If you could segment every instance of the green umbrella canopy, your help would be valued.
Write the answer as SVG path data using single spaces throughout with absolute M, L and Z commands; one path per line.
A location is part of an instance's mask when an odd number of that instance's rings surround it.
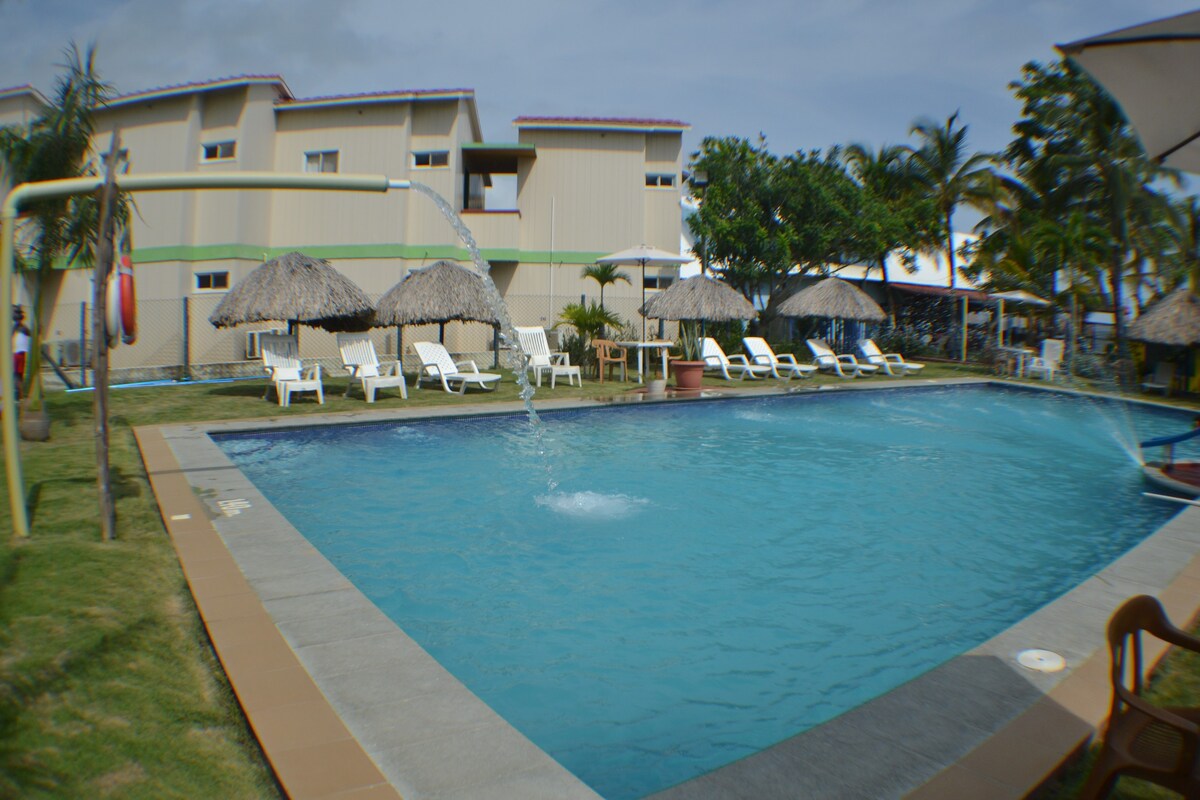
M 373 309 L 370 299 L 359 287 L 332 267 L 327 260 L 309 257 L 294 251 L 266 262 L 255 269 L 227 293 L 208 320 L 216 327 L 221 328 L 256 322 L 285 322 L 308 325 L 332 331 L 364 330 L 370 326 Z

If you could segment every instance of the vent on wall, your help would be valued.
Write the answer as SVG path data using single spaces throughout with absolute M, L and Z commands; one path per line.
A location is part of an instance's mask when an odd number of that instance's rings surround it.
M 276 334 L 281 335 L 286 334 L 286 329 L 267 329 L 265 330 L 255 330 L 246 332 L 246 337 L 245 356 L 246 360 L 253 360 L 261 357 L 260 342 L 260 337 L 265 334 Z

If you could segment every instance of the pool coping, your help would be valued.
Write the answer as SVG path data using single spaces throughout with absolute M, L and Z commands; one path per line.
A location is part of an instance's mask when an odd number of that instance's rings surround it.
M 458 416 L 507 415 L 524 410 L 519 402 L 418 409 L 395 407 L 327 415 L 148 426 L 134 429 L 150 480 L 205 627 L 255 734 L 289 797 L 390 798 L 400 797 L 593 798 L 599 796 L 488 708 L 385 617 L 297 532 L 222 454 L 207 434 Z M 1200 611 L 1200 509 L 1188 507 L 1099 574 L 977 648 L 841 716 L 756 754 L 652 795 L 658 800 L 709 797 L 841 797 L 874 796 L 1018 798 L 1037 787 L 1104 722 L 1110 700 L 1103 629 L 1113 609 L 1131 594 L 1156 594 L 1176 623 L 1185 624 Z M 984 379 L 922 380 L 725 391 L 726 396 L 759 397 L 784 393 L 877 390 L 969 384 L 1029 385 Z M 1016 664 L 1014 655 L 1029 647 L 1049 648 L 1067 656 L 1068 670 L 1055 674 L 1034 673 Z M 539 412 L 610 406 L 610 401 L 538 400 Z

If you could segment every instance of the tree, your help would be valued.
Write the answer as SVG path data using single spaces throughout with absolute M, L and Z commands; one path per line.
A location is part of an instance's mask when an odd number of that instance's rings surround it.
M 880 269 L 889 313 L 894 319 L 895 305 L 887 265 L 887 258 L 897 250 L 914 251 L 920 248 L 927 231 L 938 227 L 937 211 L 931 200 L 920 196 L 907 148 L 899 145 L 885 145 L 874 151 L 861 144 L 852 144 L 844 149 L 843 159 L 862 191 L 862 211 L 857 216 L 855 249 L 862 253 L 868 275 L 875 266 Z
M 1028 63 L 1011 87 L 1022 104 L 1022 117 L 1014 126 L 1017 136 L 1004 152 L 1004 163 L 1012 173 L 1006 180 L 1012 200 L 1007 209 L 984 221 L 988 249 L 997 254 L 1018 241 L 1029 243 L 1040 279 L 1053 285 L 1053 275 L 1066 273 L 1074 295 L 1088 305 L 1113 311 L 1117 349 L 1124 350 L 1124 308 L 1131 278 L 1134 298 L 1139 284 L 1156 280 L 1147 265 L 1168 265 L 1181 239 L 1170 231 L 1172 212 L 1166 196 L 1151 186 L 1157 179 L 1171 175 L 1150 163 L 1116 103 L 1091 79 L 1069 62 Z
M 960 204 L 985 204 L 993 193 L 994 174 L 991 168 L 992 156 L 980 153 L 966 154 L 967 125 L 956 127 L 958 113 L 954 112 L 942 126 L 928 119 L 918 120 L 910 131 L 920 139 L 920 146 L 909 151 L 915 179 L 923 188 L 924 195 L 936 208 L 940 216 L 940 232 L 931 232 L 935 237 L 939 233 L 946 256 L 948 268 L 948 288 L 954 289 L 956 268 L 953 234 L 953 213 Z
M 620 281 L 630 284 L 631 282 L 626 274 L 620 272 L 617 265 L 609 264 L 596 264 L 585 267 L 581 272 L 581 277 L 594 279 L 600 286 L 600 307 L 604 309 L 604 286 Z
M 761 136 L 757 145 L 736 137 L 719 138 L 709 137 L 703 140 L 700 150 L 692 155 L 689 166 L 693 172 L 707 174 L 706 185 L 695 188 L 700 205 L 692 220 L 693 231 L 704 244 L 704 255 L 713 271 L 727 283 L 752 300 L 762 285 L 771 284 L 787 274 L 792 266 L 790 232 L 779 215 L 781 186 L 779 160 L 767 150 Z
M 11 127 L 0 130 L 0 155 L 14 184 L 78 177 L 94 172 L 92 141 L 94 130 L 94 110 L 102 105 L 111 94 L 110 86 L 102 81 L 95 67 L 95 47 L 90 45 L 83 54 L 73 42 L 65 52 L 64 73 L 58 78 L 52 103 L 23 130 Z M 42 343 L 45 332 L 46 307 L 61 279 L 55 268 L 60 261 L 90 256 L 95 243 L 96 197 L 41 199 L 27 206 L 31 218 L 29 252 L 24 260 L 34 265 L 31 336 L 32 342 L 27 369 L 26 385 L 30 409 L 40 409 L 43 389 L 40 377 Z

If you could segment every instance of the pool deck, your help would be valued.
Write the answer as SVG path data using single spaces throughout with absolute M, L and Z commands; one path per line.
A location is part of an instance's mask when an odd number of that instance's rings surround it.
M 240 703 L 279 780 L 290 797 L 368 800 L 391 798 L 594 798 L 598 796 L 479 700 L 383 614 L 297 532 L 211 441 L 209 433 L 521 412 L 519 403 L 496 403 L 434 409 L 373 409 L 347 414 L 143 427 L 135 431 L 151 483 L 201 617 Z M 1109 689 L 1104 629 L 1111 612 L 1132 594 L 1155 594 L 1176 624 L 1185 625 L 1200 613 L 1200 508 L 1182 506 L 1178 515 L 1108 568 L 994 638 L 873 701 L 751 756 L 653 795 L 656 800 L 703 798 L 964 798 L 1007 800 L 1028 795 L 1089 738 L 1108 713 Z M 815 389 L 789 383 L 798 392 L 856 391 L 989 383 L 989 379 L 858 381 Z M 1017 653 L 1039 647 L 1065 656 L 1067 669 L 1048 675 L 1017 664 Z M 538 398 L 538 411 L 605 406 L 603 402 Z M 737 396 L 774 396 L 787 389 L 731 391 Z M 337 514 L 337 497 L 330 497 L 330 512 Z

